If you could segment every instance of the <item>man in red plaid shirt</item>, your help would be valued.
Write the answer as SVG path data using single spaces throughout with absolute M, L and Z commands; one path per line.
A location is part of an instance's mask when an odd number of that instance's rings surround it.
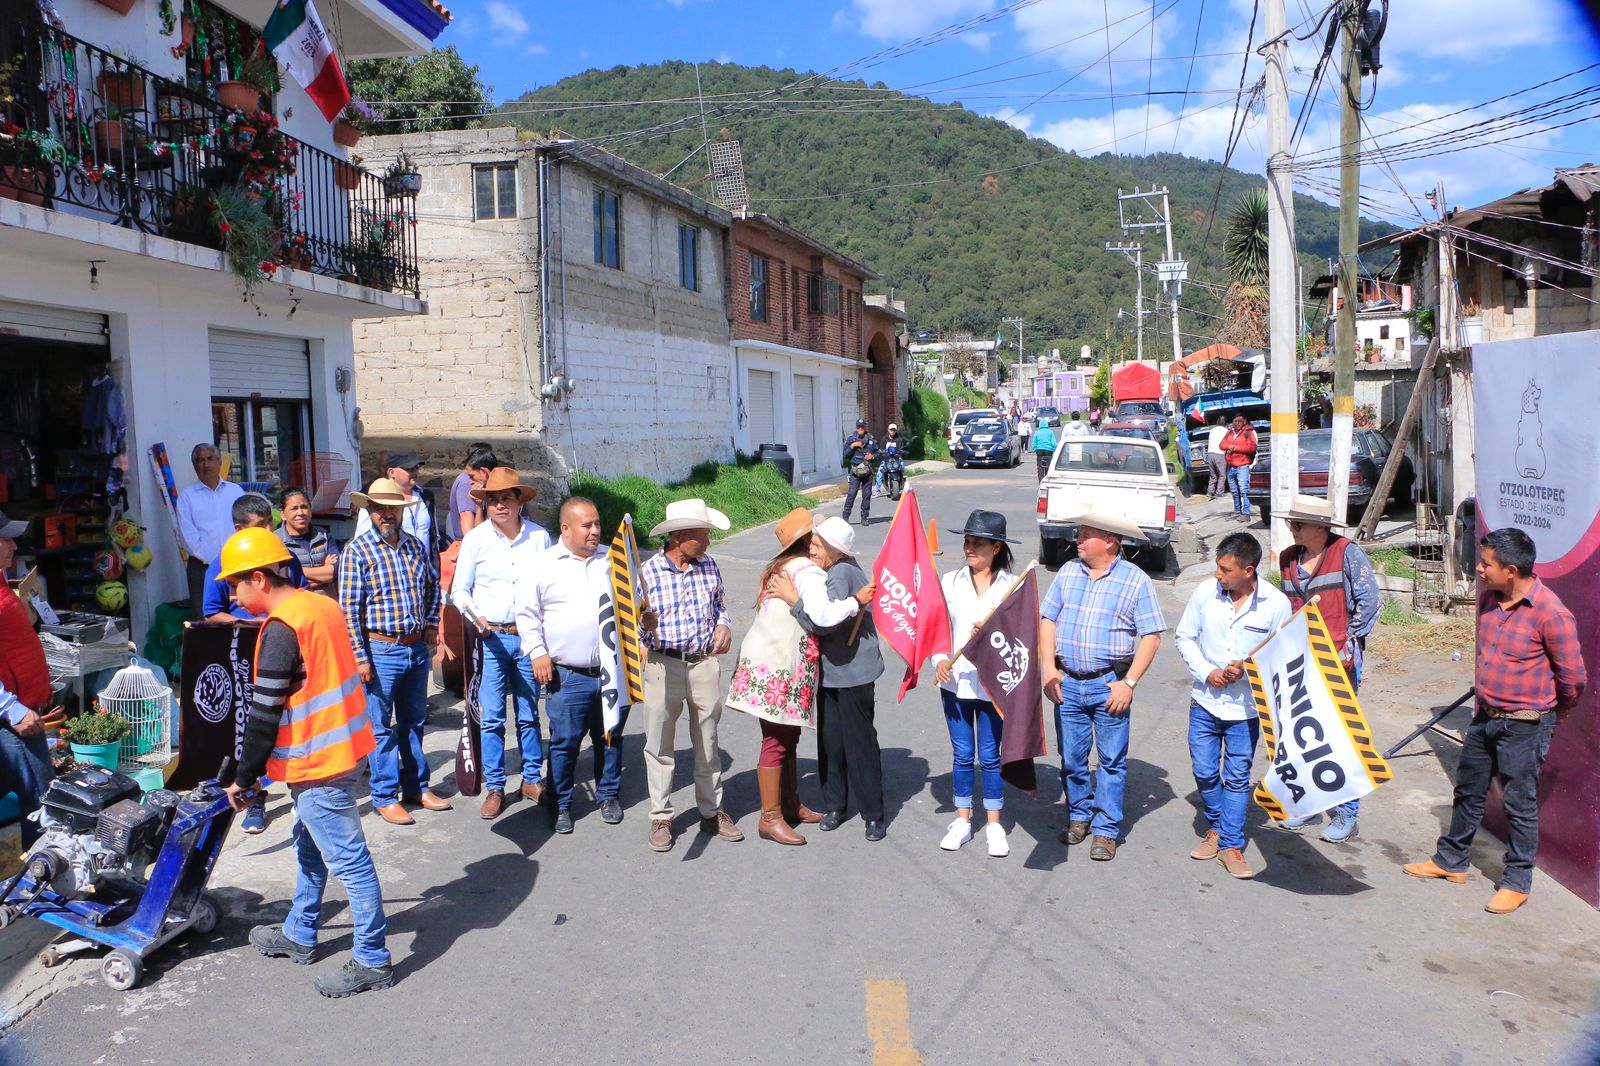
M 1486 910 L 1495 914 L 1511 913 L 1527 901 L 1538 842 L 1538 778 L 1557 725 L 1584 694 L 1586 674 L 1573 615 L 1533 573 L 1536 546 L 1521 529 L 1504 528 L 1484 537 L 1477 573 L 1485 591 L 1478 600 L 1476 686 L 1477 710 L 1467 732 L 1457 770 L 1451 822 L 1432 859 L 1404 866 L 1407 875 L 1465 883 L 1471 843 L 1483 817 L 1486 792 L 1496 774 L 1504 781 L 1504 806 L 1509 838 L 1502 876 Z

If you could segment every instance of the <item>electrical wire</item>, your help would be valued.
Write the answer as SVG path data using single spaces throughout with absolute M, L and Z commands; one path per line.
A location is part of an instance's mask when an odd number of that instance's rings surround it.
M 1176 154 L 1182 127 L 1181 122 L 1183 111 L 1186 106 L 1194 72 L 1195 60 L 1198 56 L 1198 51 L 1202 25 L 1204 20 L 1206 0 L 1200 0 L 1199 12 L 1196 19 L 1195 30 L 1183 94 L 1184 98 L 1179 105 L 1179 123 L 1174 131 L 1172 151 Z M 1155 35 L 1152 31 L 1152 47 Z

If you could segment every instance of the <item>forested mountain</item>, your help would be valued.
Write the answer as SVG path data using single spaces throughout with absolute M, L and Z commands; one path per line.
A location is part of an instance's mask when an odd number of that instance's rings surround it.
M 710 137 L 740 140 L 754 209 L 776 216 L 882 273 L 881 287 L 906 300 L 913 327 L 991 334 L 1005 316 L 1025 318 L 1030 351 L 1043 341 L 1102 343 L 1110 331 L 1131 345 L 1129 326 L 1113 331 L 1116 309 L 1134 307 L 1133 267 L 1103 245 L 1142 239 L 1118 227 L 1116 191 L 1165 184 L 1172 189 L 1176 252 L 1190 261 L 1192 283 L 1183 291 L 1185 347 L 1206 344 L 1217 327 L 1223 276 L 1221 217 L 1241 194 L 1265 179 L 1180 155 L 1080 157 L 956 104 L 939 104 L 858 82 L 773 92 L 807 76 L 791 71 L 704 62 L 699 70 Z M 489 121 L 509 121 L 539 133 L 562 132 L 591 140 L 704 196 L 709 192 L 700 115 L 693 64 L 670 62 L 581 73 L 507 103 Z M 1297 198 L 1297 232 L 1308 285 L 1337 249 L 1337 211 L 1323 203 Z M 1146 329 L 1147 351 L 1168 351 L 1166 320 L 1151 316 Z M 1147 269 L 1162 254 L 1159 230 L 1143 233 Z M 1363 220 L 1364 241 L 1387 227 Z M 1159 291 L 1152 272 L 1145 280 L 1146 301 Z

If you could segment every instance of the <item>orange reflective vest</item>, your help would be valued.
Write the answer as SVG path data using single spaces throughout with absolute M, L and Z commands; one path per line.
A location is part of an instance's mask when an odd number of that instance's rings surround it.
M 375 747 L 364 688 L 359 677 L 347 626 L 336 600 L 299 589 L 268 615 L 288 625 L 297 637 L 306 673 L 305 685 L 289 694 L 267 768 L 267 777 L 290 784 L 331 779 L 353 771 Z

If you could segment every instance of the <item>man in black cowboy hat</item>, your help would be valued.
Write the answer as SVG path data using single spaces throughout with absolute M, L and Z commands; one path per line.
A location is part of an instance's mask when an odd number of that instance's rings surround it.
M 842 464 L 848 471 L 848 485 L 843 517 L 848 522 L 858 491 L 861 496 L 861 520 L 864 525 L 869 518 L 877 443 L 868 431 L 866 419 L 858 419 L 854 430 L 844 441 Z

